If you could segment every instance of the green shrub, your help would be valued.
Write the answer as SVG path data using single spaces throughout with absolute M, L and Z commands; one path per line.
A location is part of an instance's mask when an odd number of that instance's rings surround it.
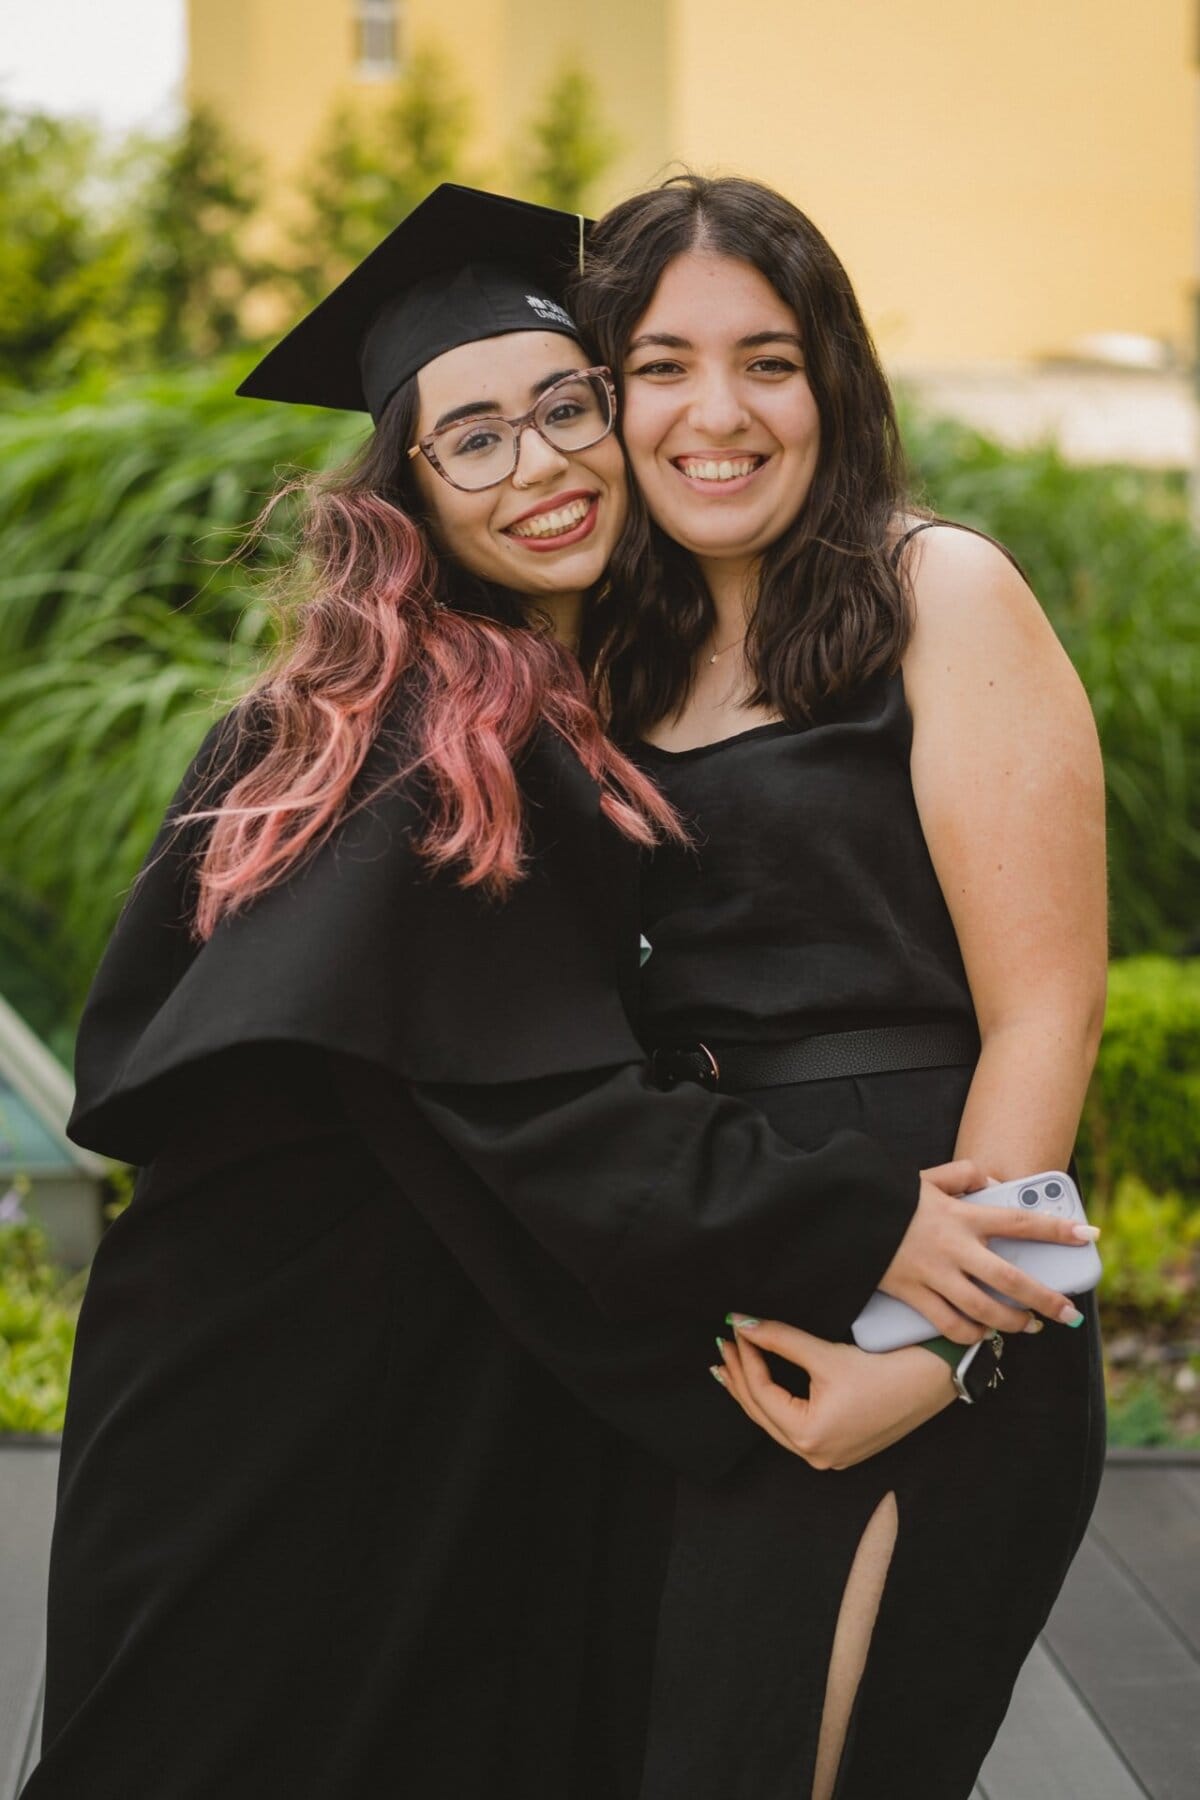
M 1200 1448 L 1200 1435 L 1178 1427 L 1173 1412 L 1169 1391 L 1162 1380 L 1149 1373 L 1113 1385 L 1108 1402 L 1107 1436 L 1110 1445 L 1120 1447 L 1159 1448 L 1167 1446 L 1189 1449 Z
M 64 1285 L 62 1274 L 48 1262 L 45 1234 L 26 1222 L 0 1223 L 0 1433 L 51 1434 L 62 1430 L 70 1365 L 83 1278 L 77 1276 Z
M 1150 1380 L 1143 1379 L 1129 1383 L 1118 1392 L 1109 1396 L 1107 1424 L 1107 1437 L 1110 1445 L 1121 1447 L 1161 1447 L 1171 1443 L 1173 1434 L 1168 1410 L 1157 1384 Z
M 1089 693 L 1103 746 L 1108 786 L 1113 949 L 1118 955 L 1179 948 L 1195 935 L 1196 866 L 1200 848 L 1200 553 L 1180 483 L 1131 469 L 1072 466 L 1050 447 L 1011 452 L 964 426 L 923 418 L 906 408 L 904 435 L 928 503 L 939 513 L 983 529 L 1008 546 L 1022 564 Z
M 1135 1179 L 1157 1194 L 1179 1193 L 1194 1207 L 1200 1202 L 1200 960 L 1148 956 L 1111 964 L 1105 1033 L 1082 1120 L 1079 1150 L 1081 1176 L 1090 1200 L 1102 1209 L 1113 1201 L 1124 1181 Z
M 1123 1176 L 1107 1204 L 1092 1211 L 1103 1227 L 1103 1273 L 1099 1290 L 1100 1300 L 1110 1323 L 1128 1318 L 1141 1326 L 1156 1324 L 1200 1323 L 1197 1276 L 1200 1271 L 1200 1210 L 1189 1210 L 1177 1193 L 1156 1194 L 1135 1176 Z
M 1152 1360 L 1135 1366 L 1107 1366 L 1108 1442 L 1115 1446 L 1200 1449 L 1196 1389 L 1182 1385 L 1190 1366 L 1191 1375 L 1200 1376 L 1200 1358 L 1193 1356 L 1185 1363 Z

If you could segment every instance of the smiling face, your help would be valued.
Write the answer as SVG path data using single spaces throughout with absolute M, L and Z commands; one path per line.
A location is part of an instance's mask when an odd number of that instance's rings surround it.
M 647 310 L 635 325 L 624 362 L 625 388 L 622 431 L 633 472 L 655 523 L 700 560 L 752 564 L 792 523 L 805 503 L 818 463 L 821 421 L 806 375 L 799 320 L 767 280 L 751 263 L 698 249 L 680 255 L 666 266 Z
M 413 459 L 414 476 L 440 546 L 473 574 L 532 600 L 574 600 L 601 578 L 625 521 L 627 498 L 623 458 L 614 432 L 584 450 L 563 451 L 548 444 L 531 425 L 522 432 L 518 466 L 505 481 L 477 492 L 464 492 L 447 483 L 423 454 Z M 460 346 L 431 361 L 420 371 L 417 437 L 423 438 L 451 420 L 521 417 L 562 376 L 591 366 L 581 347 L 569 337 L 553 332 L 516 332 Z

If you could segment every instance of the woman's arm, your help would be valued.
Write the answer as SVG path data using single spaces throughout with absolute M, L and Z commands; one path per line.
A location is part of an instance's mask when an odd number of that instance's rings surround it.
M 934 528 L 916 538 L 911 548 L 917 624 L 903 670 L 913 721 L 912 781 L 925 837 L 957 934 L 980 1027 L 982 1052 L 961 1122 L 956 1155 L 971 1156 L 1002 1179 L 1066 1166 L 1102 1027 L 1107 952 L 1103 776 L 1096 730 L 1082 686 L 1029 587 L 995 545 L 965 532 Z

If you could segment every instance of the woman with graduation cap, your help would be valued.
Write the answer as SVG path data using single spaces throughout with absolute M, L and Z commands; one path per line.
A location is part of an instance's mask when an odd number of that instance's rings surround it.
M 652 786 L 601 737 L 567 648 L 624 520 L 624 477 L 607 371 L 591 367 L 558 298 L 581 222 L 462 189 L 441 188 L 265 360 L 240 390 L 248 395 L 370 410 L 377 429 L 353 469 L 308 491 L 295 626 L 275 668 L 202 745 L 117 927 L 80 1027 L 75 1139 L 144 1168 L 133 1201 L 100 1245 L 83 1310 L 67 1418 L 52 1562 L 43 1756 L 27 1800 L 369 1798 L 409 1791 L 471 1800 L 539 1792 L 580 1800 L 636 1793 L 655 1617 L 670 1529 L 670 1470 L 715 1480 L 762 1440 L 704 1373 L 714 1324 L 734 1301 L 839 1336 L 880 1281 L 900 1296 L 953 1283 L 979 1247 L 976 1213 L 849 1131 L 812 1153 L 795 1150 L 749 1108 L 688 1083 L 667 1094 L 649 1085 L 629 1019 L 637 962 L 638 849 L 679 826 Z M 953 1398 L 945 1367 L 919 1351 L 898 1353 L 878 1383 L 893 1435 L 910 1427 L 914 1381 L 927 1415 Z M 998 1262 L 998 1280 L 1021 1305 L 1054 1304 L 1037 1285 Z M 979 1171 L 959 1164 L 936 1174 L 949 1191 L 979 1183 Z

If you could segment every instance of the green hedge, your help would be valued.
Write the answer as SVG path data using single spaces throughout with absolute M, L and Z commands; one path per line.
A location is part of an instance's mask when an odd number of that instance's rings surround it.
M 1083 1115 L 1079 1148 L 1081 1179 L 1091 1215 L 1103 1227 L 1101 1300 L 1108 1327 L 1161 1330 L 1190 1339 L 1200 1333 L 1200 1142 L 1195 1125 L 1200 1108 L 1200 960 L 1147 956 L 1111 964 L 1105 1034 Z
M 1113 1200 L 1122 1181 L 1135 1178 L 1156 1194 L 1179 1193 L 1192 1207 L 1200 1205 L 1200 959 L 1147 956 L 1114 962 L 1110 967 L 1104 1038 L 1083 1116 L 1079 1152 L 1081 1174 L 1092 1201 L 1103 1208 Z
M 52 1434 L 62 1430 L 75 1329 L 85 1276 L 81 1274 L 66 1280 L 48 1261 L 45 1234 L 27 1222 L 0 1223 L 0 1434 Z

